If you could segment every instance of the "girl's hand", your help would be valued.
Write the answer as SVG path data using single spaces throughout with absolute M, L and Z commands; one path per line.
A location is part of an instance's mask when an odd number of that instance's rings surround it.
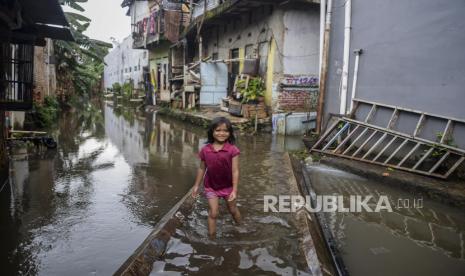
M 195 198 L 198 196 L 199 185 L 198 187 L 197 185 L 193 187 L 192 193 L 192 197 Z
M 228 199 L 228 201 L 234 201 L 237 197 L 237 191 L 235 190 L 233 190 L 229 196 Z

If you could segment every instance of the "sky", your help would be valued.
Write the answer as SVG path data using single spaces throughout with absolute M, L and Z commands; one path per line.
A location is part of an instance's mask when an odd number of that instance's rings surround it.
M 85 3 L 81 3 L 81 5 L 85 10 L 84 15 L 92 20 L 89 27 L 85 33 L 88 36 L 93 39 L 101 40 L 107 42 L 111 42 L 110 37 L 113 37 L 120 42 L 126 37 L 130 35 L 130 17 L 126 15 L 127 8 L 121 8 L 121 4 L 124 0 L 89 0 Z M 65 6 L 64 11 L 71 11 L 75 12 L 76 11 L 66 7 Z

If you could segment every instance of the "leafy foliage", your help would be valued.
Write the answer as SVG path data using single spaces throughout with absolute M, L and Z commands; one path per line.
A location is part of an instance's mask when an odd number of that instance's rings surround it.
M 91 20 L 81 14 L 73 12 L 65 12 L 66 17 L 70 25 L 75 42 L 63 41 L 54 41 L 56 62 L 57 66 L 58 80 L 61 92 L 67 98 L 76 92 L 81 95 L 91 92 L 100 82 L 104 67 L 103 59 L 112 45 L 108 43 L 90 38 L 84 34 L 90 24 Z M 84 8 L 79 4 L 87 2 L 87 0 L 60 0 L 60 4 L 65 5 L 79 12 L 83 12 Z M 68 87 L 71 82 L 73 87 Z
M 258 97 L 263 97 L 264 95 L 265 90 L 265 86 L 261 78 L 250 78 L 249 82 L 246 88 L 242 88 L 241 87 L 240 92 L 243 98 L 242 102 L 245 103 L 256 101 L 258 100 Z

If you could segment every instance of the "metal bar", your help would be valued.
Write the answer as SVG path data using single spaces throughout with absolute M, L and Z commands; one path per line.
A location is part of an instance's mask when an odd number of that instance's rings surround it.
M 322 149 L 322 150 L 326 150 L 342 133 L 350 126 L 350 123 L 346 122 L 346 123 L 333 137 Z
M 413 133 L 413 137 L 416 137 L 420 131 L 423 125 L 425 117 L 424 113 L 422 113 L 418 121 L 415 129 Z
M 368 139 L 364 141 L 362 145 L 352 154 L 352 156 L 356 156 L 363 148 L 374 136 L 378 131 L 376 130 L 374 130 L 372 134 L 368 137 Z
M 348 148 L 342 153 L 343 155 L 347 153 L 358 141 L 368 130 L 368 128 L 365 128 L 360 135 L 351 143 L 353 144 L 350 144 Z
M 335 154 L 329 153 L 331 154 L 340 157 L 348 159 L 360 161 L 372 164 L 379 165 L 386 167 L 388 167 L 405 171 L 418 173 L 423 175 L 436 177 L 444 179 L 446 178 L 444 175 L 440 174 L 435 174 L 423 171 L 410 169 L 405 167 L 400 167 L 396 165 L 386 164 L 379 162 L 372 162 L 368 161 L 368 160 L 350 156 L 334 153 Z M 313 151 L 323 153 L 327 153 L 329 152 L 324 152 L 320 150 L 315 150 Z
M 333 153 L 337 152 L 342 146 L 343 145 L 349 140 L 360 126 L 361 125 L 357 125 L 353 131 L 349 133 L 347 137 L 336 147 L 337 148 L 333 150 Z
M 449 150 L 448 152 L 445 153 L 441 158 L 429 171 L 429 173 L 433 173 L 442 163 L 450 154 Z
M 385 139 L 386 136 L 387 138 L 387 133 L 384 133 L 382 137 L 374 144 L 362 158 L 363 159 L 364 159 L 369 156 L 374 149 Z
M 463 154 L 465 154 L 465 150 L 447 145 L 445 144 L 441 144 L 433 141 L 418 137 L 413 137 L 404 133 L 393 130 L 388 130 L 382 127 L 377 126 L 368 124 L 358 121 L 354 120 L 344 117 L 343 120 L 355 123 L 355 124 L 359 124 L 363 126 L 369 127 L 373 129 L 377 129 L 383 131 L 387 131 L 400 137 L 409 139 L 413 139 L 426 143 L 438 146 L 439 147 L 448 149 L 452 151 L 459 152 Z
M 396 107 L 393 111 L 393 112 L 387 126 L 387 129 L 392 129 L 399 116 L 399 112 L 397 108 Z
M 372 118 L 375 112 L 376 112 L 377 106 L 376 104 L 373 104 L 372 107 L 367 115 L 367 117 L 365 119 L 365 123 L 368 123 Z
M 414 167 L 411 168 L 414 170 L 416 170 L 423 161 L 433 152 L 434 148 L 435 147 L 431 147 L 420 159 L 414 166 Z
M 372 162 L 376 162 L 376 161 L 380 156 L 381 158 L 381 156 L 388 147 L 392 145 L 391 144 L 397 139 L 395 138 L 399 138 L 396 136 L 394 136 L 388 143 L 378 154 L 372 161 Z
M 359 106 L 359 102 L 354 102 L 356 103 L 353 103 L 352 109 L 349 115 L 349 118 L 353 118 L 351 119 L 355 118 L 355 115 L 357 110 Z
M 400 167 L 418 148 L 422 143 L 418 142 L 410 151 L 410 152 L 396 165 Z
M 324 140 L 333 130 L 338 124 L 341 120 L 337 120 L 323 135 L 312 148 L 312 150 L 316 149 L 316 147 L 320 145 Z
M 400 150 L 409 140 L 408 139 L 404 139 L 404 140 L 401 144 L 388 158 L 388 159 L 383 162 L 383 164 L 387 164 Z
M 367 104 L 372 104 L 370 105 L 376 104 L 376 105 L 388 108 L 395 109 L 397 108 L 398 110 L 403 111 L 420 114 L 424 113 L 425 115 L 442 119 L 465 123 L 465 119 L 461 119 L 447 116 L 442 116 L 435 114 L 424 112 L 418 110 L 405 108 L 386 104 L 371 101 L 361 100 L 363 99 L 354 98 L 353 101 L 359 102 Z
M 453 174 L 453 170 L 454 172 L 460 164 L 465 160 L 465 156 L 462 156 L 448 171 L 444 176 L 446 179 L 452 172 Z
M 440 140 L 441 145 L 442 144 L 445 143 L 445 142 L 447 139 L 449 135 L 451 128 L 452 124 L 452 120 L 448 120 L 448 121 L 445 128 L 442 136 Z

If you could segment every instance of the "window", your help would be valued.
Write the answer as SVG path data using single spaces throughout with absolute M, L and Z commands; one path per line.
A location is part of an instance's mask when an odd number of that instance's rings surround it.
M 132 72 L 132 67 L 129 67 L 129 72 Z
M 212 60 L 218 60 L 218 53 L 216 52 L 214 53 L 212 53 Z
M 137 71 L 137 66 L 134 66 L 134 71 Z
M 254 57 L 254 53 L 253 44 L 249 44 L 245 46 L 245 58 L 252 58 Z
M 138 67 L 139 72 L 141 69 L 139 64 Z

